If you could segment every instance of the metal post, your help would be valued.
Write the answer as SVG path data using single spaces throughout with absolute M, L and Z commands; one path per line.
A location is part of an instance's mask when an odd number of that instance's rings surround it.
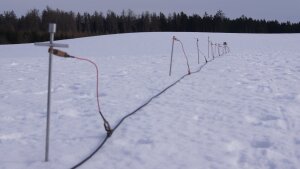
M 171 57 L 170 65 L 169 76 L 171 76 L 172 66 L 172 64 L 173 52 L 174 46 L 175 36 L 173 36 L 172 40 L 172 44 Z
M 211 50 L 213 51 L 211 51 L 213 59 L 214 61 L 214 52 L 215 54 L 214 50 L 214 46 L 212 42 L 211 45 Z
M 198 46 L 199 39 L 197 37 L 197 46 L 198 58 L 198 65 L 200 63 L 199 58 L 199 44 Z
M 209 57 L 209 47 L 210 43 L 209 36 L 208 37 L 208 59 Z
M 216 44 L 213 45 L 214 55 L 214 59 L 217 55 Z
M 46 133 L 46 141 L 45 146 L 46 144 L 45 151 L 45 159 L 46 163 L 48 161 L 49 153 L 49 145 L 50 127 L 50 117 L 51 99 L 51 86 L 52 68 L 52 61 L 53 45 L 52 47 L 54 40 L 54 35 L 56 31 L 56 24 L 49 24 L 50 42 L 49 62 L 48 79 L 48 89 L 47 106 L 47 116 Z
M 48 82 L 48 87 L 47 106 L 47 114 L 46 131 L 45 150 L 45 162 L 48 162 L 49 158 L 49 147 L 50 129 L 50 121 L 51 103 L 51 94 L 52 68 L 52 59 L 53 47 L 62 47 L 66 48 L 69 46 L 66 44 L 55 44 L 54 41 L 54 35 L 56 31 L 56 25 L 55 23 L 51 23 L 49 24 L 50 42 L 48 43 L 35 43 L 36 46 L 43 46 L 50 47 L 49 55 Z
M 212 43 L 212 41 L 210 44 L 211 54 L 213 58 L 214 61 L 215 58 L 214 47 Z

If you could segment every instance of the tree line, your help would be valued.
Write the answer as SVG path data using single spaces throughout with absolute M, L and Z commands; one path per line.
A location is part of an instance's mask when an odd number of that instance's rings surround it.
M 250 18 L 243 15 L 240 17 L 235 19 L 231 19 L 225 16 L 224 12 L 220 10 L 214 15 L 210 15 L 206 13 L 202 16 L 198 15 L 199 14 L 188 15 L 183 12 L 166 15 L 162 13 L 156 13 L 144 12 L 138 15 L 131 10 L 124 11 L 117 15 L 114 11 L 109 11 L 105 14 L 101 12 L 87 13 L 75 13 L 71 11 L 67 12 L 59 9 L 52 9 L 48 7 L 41 12 L 36 9 L 31 10 L 21 17 L 17 17 L 14 11 L 7 11 L 0 14 L 0 44 L 30 43 L 31 42 L 46 41 L 49 39 L 48 30 L 48 23 L 57 23 L 57 28 L 56 39 L 64 39 L 98 35 L 135 32 L 168 32 L 172 31 L 177 32 L 213 32 L 236 33 L 300 33 L 300 23 L 294 23 L 286 22 L 280 23 L 276 20 L 272 21 L 260 20 Z

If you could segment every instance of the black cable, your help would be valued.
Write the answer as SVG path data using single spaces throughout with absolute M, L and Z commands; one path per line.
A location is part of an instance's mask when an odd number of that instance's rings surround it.
M 101 149 L 108 139 L 113 133 L 124 121 L 125 120 L 129 117 L 133 115 L 147 105 L 154 99 L 156 98 L 165 92 L 170 88 L 177 84 L 179 82 L 187 76 L 189 76 L 189 74 L 185 74 L 180 78 L 164 89 L 163 90 L 152 97 L 146 102 L 137 108 L 133 111 L 122 118 L 117 124 L 110 135 L 107 135 L 97 148 L 87 157 L 79 163 L 77 164 L 73 167 L 70 169 L 75 169 L 80 166 L 87 161 L 100 149 Z M 201 71 L 201 69 L 208 63 L 204 63 L 197 71 L 191 72 L 191 74 L 197 73 L 197 72 Z M 209 60 L 208 62 L 210 62 Z
M 201 65 L 199 69 L 193 72 L 190 72 L 190 74 L 186 74 L 184 75 L 180 78 L 174 82 L 170 85 L 168 86 L 158 93 L 150 98 L 150 99 L 140 106 L 133 111 L 122 118 L 112 130 L 109 136 L 108 134 L 107 134 L 103 141 L 100 144 L 90 155 L 80 162 L 71 168 L 71 169 L 75 169 L 82 165 L 83 164 L 87 161 L 103 147 L 106 142 L 113 134 L 116 129 L 129 117 L 135 114 L 136 113 L 151 102 L 151 101 L 159 96 L 178 83 L 183 79 L 188 76 L 192 74 L 194 74 L 200 72 L 205 65 L 209 62 L 214 61 L 212 60 L 208 60 L 207 62 L 202 65 Z
M 99 146 L 87 157 L 83 160 L 71 168 L 71 169 L 75 169 L 82 165 L 83 164 L 91 158 L 94 154 L 98 152 L 99 149 L 101 149 L 108 139 L 109 137 L 107 134 L 106 136 Z

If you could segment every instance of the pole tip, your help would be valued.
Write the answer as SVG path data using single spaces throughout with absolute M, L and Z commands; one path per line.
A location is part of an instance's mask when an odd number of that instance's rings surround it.
M 55 33 L 56 31 L 56 23 L 49 23 L 49 33 Z

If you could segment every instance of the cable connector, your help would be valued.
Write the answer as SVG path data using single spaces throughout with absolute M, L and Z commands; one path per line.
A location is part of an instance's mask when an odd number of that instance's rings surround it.
M 60 57 L 70 58 L 74 58 L 74 56 L 72 56 L 65 52 L 57 49 L 53 49 L 49 48 L 48 52 L 51 53 L 52 51 L 52 55 L 53 54 Z
M 104 123 L 104 127 L 107 133 L 107 136 L 110 137 L 112 135 L 113 131 L 111 128 L 109 123 L 107 122 L 109 121 L 105 121 Z
M 173 35 L 173 40 L 178 41 L 180 41 L 174 36 Z

